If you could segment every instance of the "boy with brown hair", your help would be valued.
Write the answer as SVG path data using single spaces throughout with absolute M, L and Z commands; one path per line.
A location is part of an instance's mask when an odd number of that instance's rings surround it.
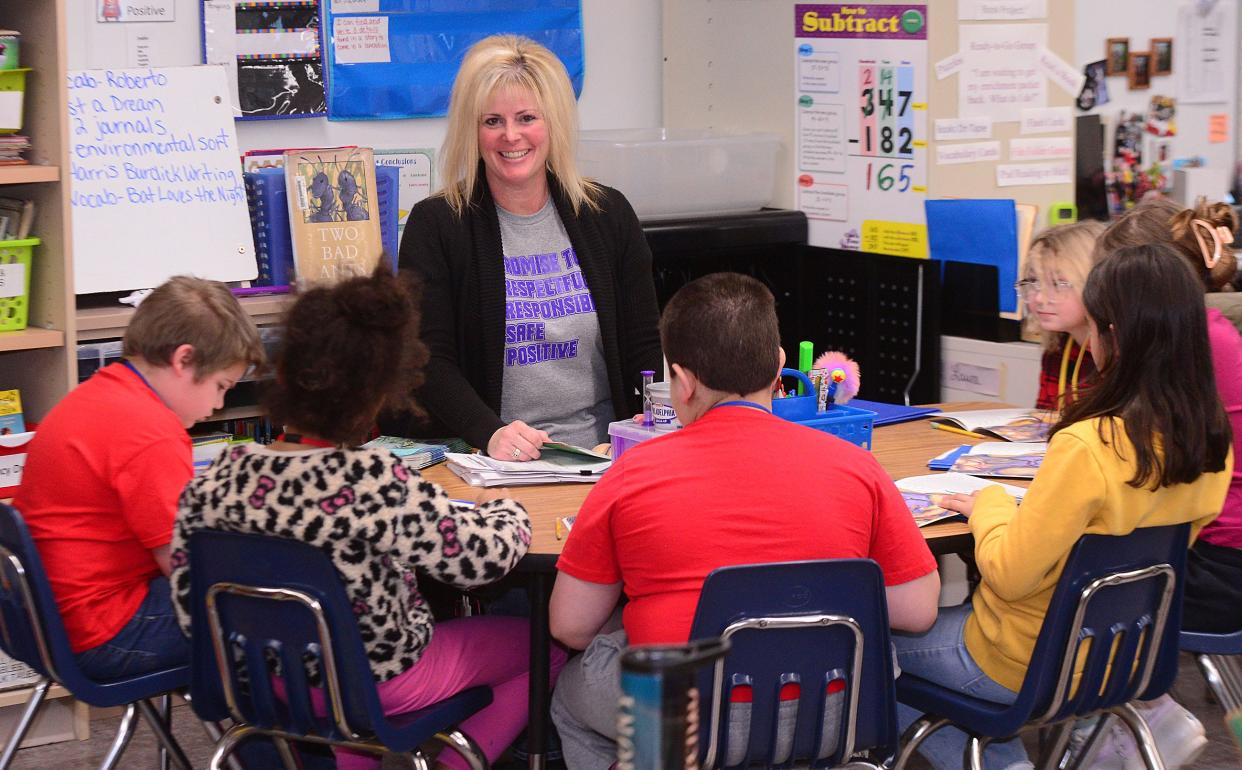
M 145 298 L 130 321 L 123 340 L 123 359 L 102 369 L 71 392 L 49 412 L 32 440 L 21 484 L 14 501 L 39 549 L 71 646 L 84 673 L 93 678 L 112 679 L 163 669 L 188 660 L 188 644 L 179 631 L 171 602 L 169 546 L 179 495 L 193 475 L 190 439 L 185 429 L 222 406 L 224 394 L 253 366 L 260 365 L 265 357 L 256 327 L 224 284 L 180 275 L 167 281 Z

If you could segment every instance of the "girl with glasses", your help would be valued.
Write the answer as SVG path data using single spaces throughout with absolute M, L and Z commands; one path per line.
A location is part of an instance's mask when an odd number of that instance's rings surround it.
M 1096 241 L 1105 229 L 1101 222 L 1085 221 L 1051 228 L 1041 233 L 1032 243 L 1028 251 L 1023 278 L 1015 285 L 1025 305 L 1028 327 L 1040 333 L 1044 349 L 1036 408 L 1058 410 L 1076 400 L 1080 390 L 1096 377 L 1096 366 L 1087 346 L 1087 317 L 1081 296 L 1081 289 L 1090 270 Z

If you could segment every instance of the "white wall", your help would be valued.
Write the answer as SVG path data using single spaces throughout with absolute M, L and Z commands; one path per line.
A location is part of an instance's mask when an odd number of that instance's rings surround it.
M 1076 7 L 1075 64 L 1079 67 L 1104 58 L 1107 37 L 1129 37 L 1131 51 L 1145 51 L 1152 37 L 1173 37 L 1175 63 L 1173 75 L 1153 77 L 1150 89 L 1130 91 L 1125 75 L 1106 78 L 1111 102 L 1091 110 L 1107 124 L 1106 147 L 1110 157 L 1113 138 L 1113 124 L 1120 110 L 1145 114 L 1152 95 L 1178 97 L 1179 44 L 1177 22 L 1181 0 L 1125 0 L 1124 4 L 1102 0 L 1077 0 Z M 1173 157 L 1204 156 L 1213 172 L 1222 197 L 1232 186 L 1239 149 L 1238 110 L 1238 66 L 1235 48 L 1233 62 L 1226 69 L 1228 80 L 1223 86 L 1228 100 L 1213 104 L 1184 104 L 1178 101 L 1176 107 L 1177 136 L 1173 138 Z M 1228 142 L 1212 144 L 1208 140 L 1208 120 L 1210 115 L 1224 112 L 1228 117 L 1230 137 Z M 1235 7 L 1235 21 L 1237 0 L 1216 0 Z M 1145 150 L 1145 166 L 1149 157 Z
M 661 0 L 625 0 L 624 4 L 603 0 L 582 0 L 586 68 L 582 95 L 579 101 L 582 129 L 655 127 L 661 125 Z M 94 21 L 94 2 L 72 2 L 68 28 L 68 69 L 126 66 L 129 35 L 149 31 L 154 43 L 153 62 L 161 66 L 201 64 L 201 0 L 176 0 L 176 18 L 174 22 L 134 24 L 100 24 Z M 329 121 L 323 118 L 237 122 L 238 138 L 242 150 L 282 147 L 356 145 L 379 147 L 440 147 L 445 123 L 443 118 L 388 121 Z

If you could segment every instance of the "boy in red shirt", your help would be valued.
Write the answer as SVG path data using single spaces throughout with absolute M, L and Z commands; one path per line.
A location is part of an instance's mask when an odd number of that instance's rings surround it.
M 672 405 L 685 428 L 629 449 L 600 480 L 584 503 L 558 562 L 559 572 L 551 599 L 550 624 L 555 638 L 585 653 L 567 664 L 555 689 L 552 710 L 569 768 L 604 769 L 614 762 L 620 650 L 628 644 L 686 643 L 703 581 L 712 570 L 727 565 L 826 558 L 873 558 L 884 572 L 891 627 L 916 632 L 929 628 L 935 620 L 939 585 L 936 564 L 901 495 L 871 453 L 831 435 L 788 422 L 771 414 L 771 391 L 784 359 L 772 294 L 757 280 L 724 272 L 687 283 L 669 302 L 659 322 L 663 349 L 670 365 Z M 612 615 L 623 590 L 628 599 L 621 624 Z
M 192 475 L 191 443 L 186 429 L 222 406 L 224 394 L 251 367 L 263 362 L 263 349 L 254 324 L 224 284 L 183 276 L 171 278 L 144 299 L 125 331 L 122 360 L 103 369 L 68 394 L 44 419 L 30 445 L 22 482 L 14 500 L 39 549 L 72 649 L 85 674 L 96 679 L 113 679 L 166 668 L 188 660 L 188 643 L 180 633 L 171 603 L 169 547 L 178 498 Z

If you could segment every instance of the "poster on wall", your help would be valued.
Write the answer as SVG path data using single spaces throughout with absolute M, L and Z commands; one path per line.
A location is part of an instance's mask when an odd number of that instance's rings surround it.
M 928 257 L 924 204 L 927 175 L 927 11 L 925 5 L 799 4 L 795 6 L 796 153 L 794 157 L 797 207 L 808 216 L 811 245 L 918 258 Z

